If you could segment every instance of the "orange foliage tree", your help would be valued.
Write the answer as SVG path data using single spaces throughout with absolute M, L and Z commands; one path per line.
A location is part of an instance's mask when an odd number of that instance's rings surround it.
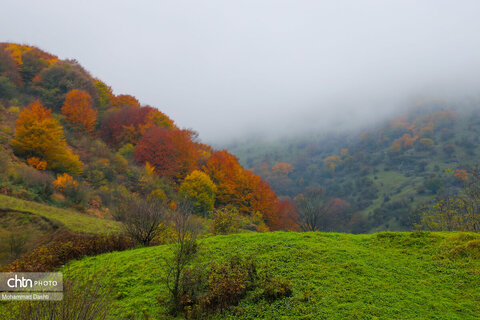
M 209 176 L 217 186 L 216 206 L 226 206 L 231 203 L 232 200 L 235 196 L 236 181 L 238 176 L 242 173 L 243 169 L 240 165 L 235 157 L 224 150 L 213 152 L 203 169 Z
M 461 169 L 457 169 L 455 173 L 454 172 L 454 177 L 459 180 L 463 182 L 467 180 L 468 178 L 468 174 L 466 170 Z
M 237 158 L 230 154 L 226 150 L 213 152 L 211 157 L 207 161 L 203 169 L 211 178 L 217 186 L 216 207 L 232 205 L 238 209 L 241 213 L 250 215 L 260 211 L 268 226 L 272 229 L 277 229 L 279 223 L 278 219 L 277 196 L 265 181 L 258 176 L 247 170 L 244 170 L 238 162 Z
M 110 105 L 115 108 L 118 108 L 124 106 L 135 106 L 140 107 L 140 103 L 134 96 L 122 94 L 123 95 L 119 95 L 111 97 L 110 101 Z
M 47 167 L 47 162 L 37 157 L 31 157 L 27 159 L 27 163 L 33 167 L 39 170 L 45 170 Z
M 418 140 L 417 136 L 412 137 L 410 134 L 404 134 L 403 136 L 397 139 L 395 139 L 390 150 L 388 151 L 391 153 L 398 153 L 404 150 L 406 150 L 413 147 L 414 143 Z
M 141 125 L 141 129 L 144 133 L 148 128 L 155 126 L 156 126 L 168 129 L 175 129 L 177 128 L 173 121 L 166 115 L 162 112 L 150 106 L 145 106 L 141 108 L 145 108 L 149 111 L 146 116 L 145 123 L 142 127 Z
M 235 196 L 232 200 L 232 204 L 241 212 L 249 214 L 256 212 L 260 212 L 268 227 L 274 230 L 278 230 L 278 223 L 279 225 L 278 217 L 277 204 L 278 200 L 276 195 L 267 183 L 257 175 L 247 170 L 244 170 L 237 178 L 235 185 Z
M 57 191 L 63 192 L 69 188 L 73 188 L 74 189 L 78 187 L 78 182 L 73 179 L 73 177 L 66 173 L 65 173 L 61 175 L 57 175 L 57 179 L 52 182 L 52 183 L 55 187 Z
M 82 164 L 77 155 L 74 155 L 67 147 L 62 126 L 59 124 L 58 120 L 52 117 L 50 109 L 45 108 L 37 99 L 21 112 L 17 120 L 14 139 L 10 142 L 16 154 L 28 158 L 35 157 L 39 159 L 35 162 L 44 161 L 47 163 L 47 168 L 62 171 L 66 171 L 75 174 L 80 173 Z
M 90 134 L 94 129 L 96 123 L 97 111 L 91 107 L 93 103 L 91 97 L 87 92 L 82 90 L 74 89 L 67 93 L 64 103 L 61 109 L 62 114 L 65 115 L 74 128 L 78 130 L 82 130 Z
M 272 167 L 272 171 L 276 174 L 282 176 L 286 176 L 293 171 L 293 167 L 292 164 L 285 162 L 278 162 Z
M 411 148 L 417 139 L 419 137 L 413 137 L 409 134 L 404 134 L 403 138 L 402 136 L 403 148 L 406 149 Z
M 170 130 L 159 127 L 152 127 L 143 135 L 135 149 L 135 158 L 137 162 L 144 163 L 148 162 L 155 167 L 155 171 L 158 175 L 167 177 L 173 181 L 180 182 L 191 172 L 197 167 L 198 153 L 195 144 L 191 139 L 190 132 L 185 130 Z

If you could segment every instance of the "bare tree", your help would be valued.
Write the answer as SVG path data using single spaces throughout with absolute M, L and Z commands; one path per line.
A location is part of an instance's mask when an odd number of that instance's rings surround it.
M 166 272 L 164 280 L 170 293 L 170 314 L 177 315 L 180 310 L 179 287 L 180 280 L 186 267 L 194 258 L 198 250 L 197 236 L 201 227 L 197 221 L 193 217 L 191 204 L 187 200 L 183 200 L 178 206 L 176 210 L 170 214 L 170 219 L 171 225 L 175 232 L 173 257 L 164 259 Z
M 302 231 L 326 231 L 326 217 L 330 210 L 332 205 L 332 201 L 328 201 L 325 197 L 325 189 L 322 187 L 314 187 L 308 189 L 305 195 L 298 198 L 296 198 L 296 207 L 298 212 L 300 224 Z
M 12 260 L 16 259 L 24 252 L 28 239 L 28 234 L 24 233 L 19 230 L 16 230 L 11 233 L 10 234 L 8 240 L 8 244 L 10 251 L 10 255 Z
M 297 207 L 299 216 L 300 226 L 303 231 L 328 231 L 328 216 L 334 203 L 331 201 L 325 201 L 321 199 L 315 198 L 306 198 L 297 202 Z
M 151 242 L 161 231 L 159 225 L 166 220 L 167 214 L 167 210 L 165 205 L 158 201 L 148 201 L 134 198 L 124 202 L 115 210 L 117 219 L 123 223 L 123 228 L 127 234 L 139 243 L 145 246 L 149 246 Z

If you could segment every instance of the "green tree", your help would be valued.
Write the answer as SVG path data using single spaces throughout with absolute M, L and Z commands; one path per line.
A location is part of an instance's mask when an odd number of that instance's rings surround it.
M 428 230 L 443 231 L 467 231 L 480 232 L 480 166 L 476 165 L 471 167 L 467 178 L 463 180 L 463 190 L 459 194 L 445 198 L 437 198 L 436 202 L 432 205 L 425 205 L 419 208 L 420 218 L 420 226 Z
M 443 183 L 441 179 L 437 177 L 435 177 L 428 179 L 425 183 L 425 187 L 429 190 L 434 194 L 437 194 L 439 190 L 443 188 Z
M 419 142 L 415 145 L 417 149 L 417 150 L 424 151 L 432 150 L 435 144 L 433 140 L 429 138 L 423 138 L 419 140 Z
M 112 89 L 103 82 L 99 80 L 96 80 L 94 84 L 99 97 L 99 104 L 98 108 L 103 111 L 107 109 L 109 107 L 112 96 L 113 96 Z
M 9 78 L 2 76 L 0 76 L 0 97 L 7 99 L 14 97 L 17 92 L 16 86 L 11 82 Z

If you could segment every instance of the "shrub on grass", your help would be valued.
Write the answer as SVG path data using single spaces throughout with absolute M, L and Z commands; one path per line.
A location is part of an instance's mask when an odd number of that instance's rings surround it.
M 273 276 L 268 270 L 261 272 L 257 272 L 257 263 L 252 257 L 245 257 L 237 254 L 231 256 L 221 263 L 212 262 L 207 266 L 197 265 L 184 271 L 180 281 L 179 304 L 180 308 L 188 319 L 196 319 L 208 316 L 210 314 L 228 309 L 236 305 L 251 291 L 253 291 L 253 300 L 265 299 L 269 302 L 292 295 L 292 287 L 290 282 L 279 277 Z
M 13 182 L 18 185 L 22 186 L 29 191 L 37 195 L 43 199 L 48 199 L 53 193 L 54 189 L 52 183 L 53 179 L 52 175 L 46 172 L 40 171 L 29 166 L 23 165 L 18 165 L 15 169 L 13 176 Z
M 62 302 L 54 301 L 29 301 L 21 302 L 13 308 L 11 319 L 29 319 L 33 320 L 54 319 L 62 319 L 102 320 L 107 319 L 111 306 L 111 295 L 107 286 L 97 277 L 86 281 L 74 281 L 70 279 L 65 279 L 64 283 L 63 298 Z
M 451 255 L 454 257 L 461 257 L 463 258 L 468 257 L 474 259 L 480 259 L 480 239 L 469 241 L 466 244 L 457 246 L 452 250 Z
M 266 271 L 261 274 L 259 278 L 260 278 L 259 283 L 260 291 L 260 295 L 257 297 L 263 298 L 268 301 L 271 302 L 278 299 L 291 296 L 293 292 L 291 282 L 282 278 L 275 276 L 270 272 Z
M 233 208 L 232 209 L 226 208 L 222 208 L 224 209 L 215 210 L 213 214 L 212 232 L 217 235 L 220 234 L 224 234 L 235 233 L 239 227 L 239 214 L 237 209 Z
M 53 271 L 71 260 L 80 258 L 84 256 L 91 256 L 114 251 L 121 251 L 133 248 L 134 244 L 132 240 L 122 235 L 100 235 L 80 234 L 67 231 L 59 235 L 49 243 L 36 248 L 26 253 L 12 263 L 7 269 L 8 271 L 27 272 L 44 272 Z

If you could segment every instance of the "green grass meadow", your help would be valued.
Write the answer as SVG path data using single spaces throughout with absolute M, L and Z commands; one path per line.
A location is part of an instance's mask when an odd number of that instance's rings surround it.
M 58 208 L 30 201 L 23 200 L 16 198 L 3 195 L 0 195 L 0 209 L 9 209 L 28 212 L 45 218 L 53 221 L 57 221 L 64 225 L 67 228 L 73 231 L 101 234 L 118 232 L 121 228 L 120 223 L 112 220 L 102 219 L 72 210 Z
M 204 263 L 214 260 L 219 261 L 236 252 L 257 257 L 260 268 L 268 268 L 275 274 L 291 281 L 293 285 L 293 296 L 270 303 L 265 301 L 253 302 L 247 294 L 238 306 L 224 313 L 212 315 L 211 319 L 480 319 L 480 235 L 467 233 L 398 232 L 363 235 L 312 232 L 308 233 L 274 232 L 270 233 L 250 233 L 210 237 L 201 241 L 201 252 L 195 263 Z M 68 277 L 87 278 L 98 273 L 112 290 L 111 294 L 114 299 L 111 319 L 165 319 L 165 308 L 156 300 L 167 298 L 166 286 L 162 283 L 162 258 L 171 254 L 171 246 L 163 245 L 90 257 L 67 264 L 62 270 Z

